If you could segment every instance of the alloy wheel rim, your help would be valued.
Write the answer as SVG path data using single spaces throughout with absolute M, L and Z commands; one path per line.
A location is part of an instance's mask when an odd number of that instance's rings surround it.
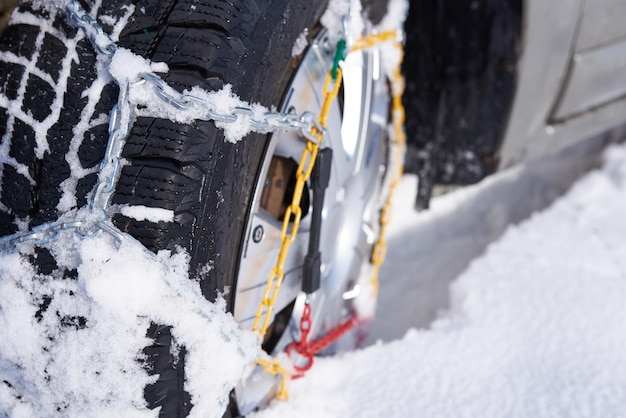
M 272 355 L 283 351 L 290 343 L 300 339 L 299 324 L 306 299 L 313 311 L 310 339 L 321 336 L 353 314 L 361 316 L 360 305 L 374 303 L 372 296 L 362 293 L 360 283 L 369 279 L 371 250 L 378 234 L 379 209 L 382 205 L 383 184 L 388 156 L 386 133 L 389 104 L 389 90 L 380 66 L 380 55 L 376 49 L 351 52 L 341 64 L 344 80 L 340 97 L 333 102 L 322 147 L 332 147 L 333 155 L 330 184 L 326 191 L 322 217 L 320 248 L 322 252 L 321 288 L 309 296 L 300 290 L 303 260 L 307 253 L 311 216 L 303 216 L 296 239 L 291 245 L 285 264 L 285 275 L 270 322 L 280 315 L 286 316 L 286 325 L 279 330 L 271 329 L 275 341 L 269 350 Z M 298 161 L 306 143 L 296 132 L 272 135 L 255 190 L 252 205 L 246 224 L 246 232 L 235 290 L 234 317 L 243 329 L 250 329 L 278 253 L 282 220 L 275 203 L 270 206 L 267 194 L 280 196 L 281 187 L 274 187 L 274 183 L 282 183 L 283 188 L 289 161 Z M 326 32 L 322 31 L 307 49 L 287 89 L 280 110 L 299 114 L 306 110 L 318 115 L 321 106 L 326 75 L 333 65 L 334 46 L 330 45 Z M 235 390 L 240 413 L 245 414 L 270 401 L 277 388 L 276 378 L 265 373 L 257 366 L 250 369 Z M 331 350 L 336 351 L 355 347 L 358 336 L 351 335 L 337 342 Z M 306 213 L 311 196 L 303 198 Z M 277 170 L 276 165 L 284 166 Z

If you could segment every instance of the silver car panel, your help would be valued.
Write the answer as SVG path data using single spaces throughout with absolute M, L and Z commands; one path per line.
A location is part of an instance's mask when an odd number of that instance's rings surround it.
M 537 0 L 527 0 L 524 4 L 523 48 L 518 67 L 517 90 L 505 135 L 499 154 L 501 169 L 551 153 L 622 124 L 626 119 L 626 101 L 622 98 L 626 92 L 626 45 L 621 45 L 625 42 L 626 28 L 622 20 L 626 13 L 626 3 L 622 0 L 600 0 L 596 1 L 568 0 L 553 1 Z
M 626 41 L 621 42 L 575 54 L 572 60 L 572 66 L 569 79 L 564 88 L 564 93 L 554 115 L 554 119 L 563 121 L 591 109 L 605 104 L 626 95 Z

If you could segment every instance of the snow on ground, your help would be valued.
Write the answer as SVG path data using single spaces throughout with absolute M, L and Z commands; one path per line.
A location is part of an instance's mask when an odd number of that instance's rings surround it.
M 398 192 L 400 201 L 396 206 L 395 221 L 390 225 L 388 261 L 382 267 L 379 306 L 368 341 L 368 345 L 379 339 L 386 341 L 399 338 L 411 327 L 425 327 L 430 325 L 440 311 L 449 307 L 449 286 L 467 267 L 472 260 L 481 255 L 489 244 L 499 238 L 509 226 L 527 219 L 532 213 L 544 209 L 565 193 L 576 179 L 601 164 L 603 143 L 622 138 L 626 132 L 618 131 L 603 135 L 557 154 L 489 177 L 476 185 L 460 189 L 452 193 L 433 199 L 430 210 L 419 214 L 412 209 L 411 201 L 416 191 L 416 178 L 406 178 Z M 409 272 L 420 271 L 417 275 Z
M 276 402 L 255 417 L 347 417 L 401 417 L 410 416 L 433 417 L 626 417 L 626 327 L 626 239 L 626 146 L 610 148 L 603 168 L 587 175 L 552 206 L 519 225 L 509 227 L 500 240 L 489 246 L 485 254 L 475 260 L 450 287 L 450 307 L 426 329 L 411 329 L 399 340 L 376 344 L 360 351 L 318 360 L 306 378 L 292 382 L 290 402 Z M 395 235 L 419 227 L 420 217 L 404 217 L 395 224 Z M 408 268 L 397 279 L 410 288 L 410 278 L 420 276 L 420 269 Z M 405 200 L 398 203 L 406 208 L 413 202 L 406 194 Z M 518 176 L 513 171 L 504 176 Z
M 461 416 L 476 417 L 620 416 L 626 400 L 626 359 L 622 301 L 626 295 L 626 223 L 621 215 L 626 206 L 626 146 L 612 148 L 603 169 L 589 174 L 551 208 L 512 228 L 451 285 L 449 308 L 427 329 L 409 330 L 403 338 L 332 358 L 319 359 L 305 379 L 290 382 L 291 401 L 274 403 L 259 417 L 432 416 Z M 59 242 L 48 245 L 61 265 L 78 271 L 75 279 L 33 270 L 27 259 L 43 256 L 24 247 L 22 253 L 6 254 L 0 260 L 0 292 L 3 296 L 0 375 L 9 385 L 0 385 L 0 416 L 50 416 L 58 407 L 68 416 L 144 415 L 142 388 L 150 380 L 136 360 L 146 343 L 143 334 L 149 320 L 177 324 L 177 338 L 190 349 L 189 360 L 201 363 L 188 369 L 194 372 L 188 388 L 201 405 L 193 410 L 198 416 L 219 415 L 228 392 L 247 363 L 255 356 L 254 340 L 236 329 L 233 319 L 200 298 L 196 283 L 187 279 L 185 255 L 162 253 L 156 261 L 129 241 L 117 248 L 107 234 L 81 242 L 69 231 Z M 411 263 L 425 259 L 438 263 L 474 257 L 468 247 L 482 245 L 511 222 L 559 195 L 574 175 L 595 162 L 594 151 L 586 147 L 570 155 L 506 172 L 473 187 L 436 199 L 431 212 L 415 215 L 412 210 L 414 183 L 410 177 L 405 178 L 396 206 L 395 222 L 390 229 L 390 257 L 382 274 L 380 324 L 374 326 L 374 334 L 387 340 L 395 337 L 382 332 L 390 322 L 394 333 L 404 332 L 409 326 L 431 321 L 417 309 L 430 290 L 423 286 L 424 297 L 411 303 L 415 283 L 424 270 Z M 433 243 L 444 241 L 441 251 L 414 256 L 416 237 Z M 58 327 L 62 321 L 76 321 L 76 327 Z M 87 321 L 87 329 L 80 325 L 81 316 Z M 152 289 L 151 298 L 145 299 L 146 289 Z

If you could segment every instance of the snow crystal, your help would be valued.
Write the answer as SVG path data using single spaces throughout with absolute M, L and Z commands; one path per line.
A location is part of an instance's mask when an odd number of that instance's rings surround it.
M 172 222 L 174 219 L 174 213 L 173 211 L 160 208 L 148 207 L 141 205 L 134 205 L 132 206 L 121 206 L 120 211 L 123 215 L 136 220 L 139 221 L 147 220 L 151 222 Z
M 409 4 L 407 0 L 390 0 L 387 5 L 387 12 L 376 28 L 377 32 L 382 32 L 401 29 L 402 28 L 407 16 Z
M 308 36 L 308 29 L 305 28 L 303 32 L 299 35 L 294 44 L 292 48 L 291 56 L 296 57 L 300 55 L 305 49 L 308 45 L 307 34 Z
M 47 11 L 64 10 L 67 6 L 67 5 L 71 3 L 71 0 L 31 0 L 30 3 L 35 10 L 49 10 Z
M 361 3 L 357 0 L 331 0 L 326 11 L 322 17 L 321 22 L 328 31 L 329 42 L 334 43 L 343 38 L 347 38 L 348 44 L 370 33 L 364 30 L 371 26 L 371 22 L 366 22 L 363 17 Z M 401 31 L 408 12 L 409 4 L 407 0 L 391 0 L 387 6 L 387 12 L 379 24 L 374 27 L 371 33 L 379 33 L 391 31 Z M 393 79 L 395 69 L 401 64 L 403 51 L 396 43 L 388 41 L 377 45 L 381 53 L 381 63 L 383 71 L 388 79 Z M 393 83 L 391 87 L 396 88 L 404 87 Z M 397 41 L 401 41 L 400 34 Z M 398 90 L 396 93 L 401 94 Z
M 251 333 L 239 330 L 231 315 L 203 298 L 197 282 L 188 279 L 188 254 L 163 251 L 156 258 L 132 239 L 122 240 L 118 248 L 107 234 L 81 241 L 72 232 L 64 232 L 60 240 L 48 245 L 61 268 L 75 272 L 76 279 L 69 278 L 58 269 L 47 275 L 36 271 L 22 252 L 0 256 L 0 327 L 3 335 L 0 339 L 0 374 L 10 386 L 4 385 L 0 391 L 0 410 L 12 415 L 23 409 L 33 409 L 34 415 L 47 416 L 54 415 L 59 408 L 65 415 L 90 416 L 105 413 L 116 416 L 131 416 L 154 415 L 144 407 L 143 388 L 156 378 L 147 374 L 141 365 L 142 349 L 151 343 L 144 335 L 151 322 L 173 326 L 172 333 L 177 343 L 187 348 L 188 376 L 186 390 L 191 394 L 196 416 L 220 416 L 225 407 L 229 392 L 238 380 L 247 364 L 259 355 L 257 337 Z M 21 395 L 19 403 L 12 392 Z M 72 257 L 61 256 L 67 252 L 73 253 Z
M 329 41 L 333 44 L 343 38 L 348 38 L 348 42 L 354 40 L 360 37 L 364 34 L 365 24 L 361 11 L 362 7 L 359 0 L 330 0 L 326 10 L 322 16 L 321 21 L 322 25 L 327 29 Z M 346 23 L 343 19 L 347 19 Z M 345 22 L 347 26 L 343 26 Z
M 100 17 L 99 15 L 99 20 L 108 25 L 115 25 L 116 22 L 117 24 L 117 18 L 113 16 L 101 15 Z
M 119 85 L 125 84 L 131 81 L 139 81 L 139 73 L 163 72 L 167 72 L 168 70 L 166 63 L 154 63 L 140 56 L 125 48 L 118 48 L 108 66 L 109 72 Z
M 401 29 L 406 18 L 408 11 L 409 4 L 407 0 L 391 0 L 388 5 L 386 14 L 376 28 L 376 31 L 380 33 L 388 31 L 393 31 Z M 403 51 L 399 48 L 397 44 L 391 42 L 387 42 L 382 44 L 380 48 L 381 54 L 381 63 L 384 73 L 388 79 L 393 79 L 395 71 L 401 63 Z M 402 87 L 392 83 L 392 88 L 396 89 Z M 401 94 L 401 91 L 395 91 L 396 94 Z

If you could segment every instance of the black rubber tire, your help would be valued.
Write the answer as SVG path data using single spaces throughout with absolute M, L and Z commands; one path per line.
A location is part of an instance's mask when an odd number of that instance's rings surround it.
M 112 201 L 113 205 L 141 205 L 172 210 L 176 216 L 174 222 L 137 221 L 117 213 L 113 215 L 114 224 L 137 239 L 150 250 L 185 248 L 191 256 L 190 276 L 199 280 L 203 295 L 211 301 L 228 286 L 233 289 L 244 225 L 253 189 L 267 145 L 267 136 L 252 134 L 236 144 L 225 142 L 222 132 L 209 121 L 185 125 L 161 119 L 138 118 L 122 154 L 129 164 L 124 166 Z M 100 100 L 91 115 L 82 114 L 88 100 L 81 94 L 94 82 L 96 56 L 87 39 L 79 40 L 76 50 L 77 58 L 71 65 L 66 88 L 62 91 L 55 87 L 63 84 L 60 61 L 68 54 L 64 42 L 48 34 L 39 35 L 39 27 L 21 24 L 10 26 L 0 43 L 0 50 L 34 63 L 37 70 L 49 75 L 45 80 L 23 66 L 10 60 L 0 61 L 0 93 L 9 101 L 21 100 L 20 107 L 34 117 L 35 125 L 0 106 L 0 137 L 11 141 L 8 159 L 1 160 L 0 235 L 17 232 L 17 222 L 27 222 L 32 227 L 57 219 L 61 214 L 58 208 L 63 196 L 62 187 L 73 187 L 76 198 L 75 209 L 84 206 L 96 180 L 96 172 L 78 179 L 66 159 L 71 143 L 80 143 L 77 154 L 83 168 L 96 168 L 103 157 L 107 139 L 106 117 L 117 99 L 117 87 L 111 83 L 102 90 Z M 164 77 L 169 84 L 180 90 L 194 86 L 214 90 L 229 82 L 242 99 L 267 106 L 278 105 L 297 62 L 291 55 L 292 46 L 302 31 L 318 22 L 326 1 L 292 2 L 288 0 L 212 0 L 199 3 L 193 0 L 138 1 L 112 0 L 103 3 L 97 14 L 118 17 L 125 13 L 124 5 L 133 3 L 136 11 L 121 34 L 118 44 L 154 61 L 168 63 L 170 70 Z M 167 324 L 154 324 L 147 333 L 156 343 L 146 349 L 147 369 L 160 376 L 156 383 L 146 388 L 145 396 L 150 408 L 161 407 L 160 416 L 174 417 L 187 415 L 192 407 L 189 397 L 184 391 L 184 348 L 176 359 L 170 354 L 171 336 Z M 36 134 L 50 115 L 51 104 L 62 93 L 62 112 L 46 132 L 49 149 L 38 156 Z M 74 38 L 78 32 L 59 17 L 54 23 L 67 37 Z M 75 139 L 74 127 L 86 116 L 93 126 Z M 20 8 L 46 20 L 47 11 L 30 10 L 27 3 Z M 31 181 L 16 166 L 27 168 Z M 113 29 L 100 21 L 106 32 Z M 232 297 L 227 302 L 229 309 L 233 302 Z M 54 270 L 54 260 L 51 264 L 47 269 Z
M 496 170 L 499 164 L 498 154 L 515 94 L 516 72 L 522 39 L 523 17 L 521 0 L 479 0 L 468 2 L 443 2 L 435 0 L 413 0 L 405 23 L 406 35 L 405 55 L 403 71 L 407 80 L 404 103 L 407 114 L 406 125 L 408 148 L 405 170 L 419 175 L 419 182 L 416 206 L 419 210 L 427 207 L 434 184 L 463 185 L 475 183 Z

